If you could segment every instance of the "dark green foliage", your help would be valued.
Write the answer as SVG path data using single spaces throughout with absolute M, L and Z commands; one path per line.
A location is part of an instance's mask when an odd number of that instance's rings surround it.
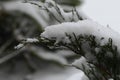
M 107 80 L 111 78 L 113 78 L 115 80 L 120 80 L 120 76 L 119 78 L 120 72 L 120 54 L 117 49 L 117 46 L 113 44 L 113 42 L 111 38 L 108 39 L 108 42 L 103 45 L 101 45 L 101 41 L 105 39 L 103 38 L 99 39 L 101 40 L 95 39 L 97 38 L 93 35 L 82 35 L 76 36 L 75 33 L 71 34 L 67 34 L 66 32 L 66 36 L 69 38 L 70 42 L 70 43 L 59 42 L 58 44 L 54 45 L 55 40 L 50 40 L 50 42 L 48 44 L 50 47 L 52 43 L 53 44 L 55 48 L 62 48 L 60 47 L 65 48 L 67 48 L 71 50 L 77 54 L 81 55 L 79 56 L 84 56 L 88 61 L 90 69 L 91 68 L 90 70 L 86 69 L 85 65 L 83 65 L 83 72 L 87 75 L 90 80 Z M 92 59 L 88 58 L 91 56 L 94 58 Z M 90 54 L 90 56 L 87 56 L 87 54 Z M 93 66 L 90 65 L 92 64 Z M 97 49 L 99 50 L 96 50 Z

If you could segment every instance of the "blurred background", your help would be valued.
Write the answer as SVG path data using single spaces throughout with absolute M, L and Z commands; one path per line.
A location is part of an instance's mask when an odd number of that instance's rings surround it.
M 43 44 L 32 44 L 28 45 L 21 49 L 17 50 L 14 49 L 15 46 L 20 43 L 22 39 L 30 38 L 39 37 L 41 33 L 42 32 L 43 32 L 45 27 L 50 26 L 48 25 L 59 24 L 56 20 L 50 13 L 45 10 L 41 9 L 40 5 L 41 6 L 44 5 L 45 1 L 51 1 L 49 0 L 0 0 L 0 80 L 68 80 L 68 78 L 72 75 L 81 73 L 81 71 L 74 68 L 72 68 L 63 65 L 71 63 L 74 59 L 79 58 L 79 56 L 68 50 L 53 50 Z M 119 15 L 119 10 L 120 4 L 119 6 L 120 1 L 118 0 L 99 0 L 101 1 L 95 0 L 91 0 L 93 1 L 87 0 L 53 0 L 58 4 L 67 12 L 72 11 L 73 7 L 77 7 L 78 10 L 83 12 L 92 19 L 105 26 L 110 25 L 110 27 L 119 32 L 120 28 L 119 27 L 120 16 Z M 31 1 L 35 3 L 31 5 Z M 78 80 L 80 79 L 75 78 L 74 79 L 74 80 Z M 60 18 L 59 15 L 58 18 Z
M 102 25 L 107 26 L 108 24 L 111 28 L 120 33 L 120 11 L 119 10 L 120 6 L 119 3 L 120 5 L 120 0 L 101 0 L 97 1 L 99 0 L 95 0 L 89 1 L 91 0 L 85 0 L 85 4 L 81 6 L 83 7 L 82 8 L 83 12 L 95 21 L 96 21 Z
M 45 27 L 46 27 L 49 25 L 57 24 L 56 20 L 51 16 L 52 15 L 45 10 L 44 10 L 39 7 L 40 6 L 44 5 L 45 1 L 45 0 L 0 0 L 0 80 L 65 80 L 70 76 L 75 73 L 80 71 L 74 68 L 70 68 L 63 65 L 70 63 L 76 58 L 79 57 L 72 52 L 68 50 L 52 50 L 48 47 L 45 45 L 39 43 L 35 44 L 32 44 L 28 45 L 21 49 L 16 50 L 16 49 L 13 48 L 17 45 L 23 40 L 27 38 L 36 38 L 40 36 L 41 32 L 43 32 Z M 61 5 L 66 12 L 72 9 L 72 7 L 79 6 L 82 4 L 81 0 L 54 0 L 56 3 L 57 4 Z M 34 3 L 33 5 L 31 2 L 31 1 Z M 50 1 L 51 0 L 46 0 L 48 1 Z

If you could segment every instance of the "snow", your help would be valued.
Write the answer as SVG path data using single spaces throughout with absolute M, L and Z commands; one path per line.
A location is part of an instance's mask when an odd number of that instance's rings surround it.
M 25 42 L 28 43 L 39 42 L 39 40 L 35 38 L 27 38 Z
M 39 40 L 35 38 L 27 38 L 25 41 L 25 43 L 30 43 L 39 42 Z M 21 49 L 20 48 L 24 47 L 24 43 L 19 43 L 18 45 L 13 48 L 17 49 Z
M 108 42 L 108 40 L 110 37 L 113 41 L 113 45 L 116 45 L 118 47 L 118 51 L 120 51 L 120 37 L 117 36 L 120 36 L 119 33 L 116 32 L 109 27 L 107 26 L 103 26 L 96 22 L 89 19 L 85 19 L 87 20 L 84 20 L 76 22 L 65 22 L 57 25 L 53 25 L 46 27 L 44 32 L 40 35 L 42 38 L 46 38 L 57 41 L 54 43 L 56 44 L 60 42 L 66 43 L 70 43 L 69 38 L 68 40 L 68 36 L 66 36 L 66 33 L 72 35 L 74 32 L 76 36 L 78 36 L 82 34 L 83 35 L 94 35 L 96 37 L 96 41 L 98 41 L 101 45 L 101 46 Z M 83 48 L 87 50 L 86 51 L 85 57 L 82 57 L 76 60 L 71 64 L 70 65 L 70 66 L 75 67 L 82 70 L 86 69 L 85 70 L 87 71 L 91 69 L 90 66 L 95 66 L 93 65 L 88 63 L 87 60 L 94 63 L 95 61 L 96 63 L 96 59 L 95 56 L 94 56 L 89 52 L 88 52 L 87 48 Z M 107 52 L 107 54 L 109 57 L 113 57 L 112 56 L 110 52 Z M 96 47 L 95 50 L 97 52 L 99 52 L 99 48 Z M 71 80 L 73 79 L 71 78 L 70 78 Z M 100 38 L 105 38 L 103 39 Z M 76 74 L 75 77 L 77 76 Z
M 89 21 L 87 16 L 83 13 L 79 11 L 80 16 L 84 19 L 83 21 L 79 21 L 77 20 L 79 20 L 75 12 L 71 13 L 73 12 L 66 13 L 61 7 L 57 5 L 57 6 L 60 11 L 61 15 L 60 15 L 54 7 L 56 4 L 51 0 L 46 0 L 46 2 L 54 4 L 52 5 L 54 6 L 45 5 L 48 9 L 56 18 L 62 22 L 65 20 L 65 22 L 57 25 L 47 26 L 47 28 L 45 28 L 45 33 L 44 31 L 41 35 L 41 37 L 43 37 L 51 39 L 56 39 L 56 43 L 59 43 L 61 41 L 66 43 L 70 43 L 69 39 L 68 38 L 65 34 L 65 33 L 72 34 L 73 32 L 77 35 L 84 34 L 88 35 L 92 35 L 96 36 L 99 41 L 102 38 L 100 37 L 104 37 L 105 39 L 101 41 L 101 45 L 103 45 L 107 42 L 109 38 L 112 38 L 115 45 L 117 45 L 119 50 L 120 50 L 120 44 L 119 42 L 120 38 L 118 36 L 120 35 L 109 27 L 105 27 L 97 23 L 89 19 Z M 19 10 L 28 14 L 35 18 L 42 26 L 46 27 L 47 24 L 46 24 L 44 20 L 39 17 L 43 17 L 42 16 L 38 14 L 38 8 L 36 11 L 36 7 L 28 3 L 24 3 L 14 2 L 16 3 L 5 4 L 4 6 L 6 10 Z M 62 64 L 64 64 L 64 65 L 68 63 L 64 57 L 57 52 L 56 54 L 51 53 L 53 52 L 48 52 L 42 49 L 36 49 L 34 50 L 38 53 L 34 53 L 37 55 L 41 58 L 47 60 L 57 61 Z M 75 60 L 72 64 L 72 66 L 79 67 L 77 68 L 82 68 L 82 65 L 89 69 L 89 66 L 87 66 L 88 64 L 85 58 L 84 57 L 80 57 L 82 58 Z M 71 75 L 67 80 L 90 80 L 85 76 L 86 75 L 82 72 Z M 30 43 L 34 42 L 38 42 L 38 40 L 34 38 L 28 38 L 27 37 L 26 42 Z M 15 47 L 15 49 L 23 48 L 24 44 L 20 44 Z M 48 78 L 43 80 L 48 80 L 49 77 L 49 80 L 53 80 L 53 76 L 52 74 L 52 78 L 50 74 L 46 77 Z M 68 22 L 72 20 L 72 19 L 79 22 Z M 97 52 L 100 50 L 97 48 L 95 48 L 96 52 Z M 107 52 L 109 53 L 107 54 L 111 56 L 111 53 Z M 39 80 L 39 78 L 35 78 L 35 80 Z M 31 76 L 28 76 L 28 78 L 31 78 Z M 61 80 L 60 77 L 56 77 L 59 78 Z M 110 79 L 108 80 L 112 80 L 114 79 Z M 62 54 L 64 52 L 63 50 Z M 66 56 L 66 54 L 63 55 Z M 71 15 L 74 14 L 73 16 Z M 56 72 L 54 75 L 55 76 Z M 45 78 L 46 74 L 44 77 Z M 48 18 L 47 16 L 46 18 Z
M 24 45 L 24 44 L 21 43 L 14 47 L 15 49 L 19 49 L 25 46 Z
M 49 27 L 45 28 L 45 30 L 41 35 L 41 37 L 43 37 L 51 39 L 56 40 L 56 43 L 59 43 L 61 41 L 67 43 L 69 43 L 70 42 L 68 38 L 65 33 L 70 34 L 71 34 L 75 33 L 76 35 L 77 36 L 82 34 L 83 35 L 93 35 L 97 38 L 100 43 L 101 41 L 101 45 L 103 45 L 108 42 L 108 39 L 111 38 L 112 38 L 113 42 L 113 44 L 117 46 L 119 51 L 120 49 L 120 45 L 119 40 L 120 42 L 120 37 L 117 36 L 120 36 L 119 33 L 116 32 L 109 27 L 105 26 L 103 26 L 94 21 L 90 20 L 86 19 L 88 20 L 77 21 L 79 22 L 65 22 L 57 25 L 47 26 Z M 102 41 L 101 38 L 102 38 L 104 37 L 104 38 Z

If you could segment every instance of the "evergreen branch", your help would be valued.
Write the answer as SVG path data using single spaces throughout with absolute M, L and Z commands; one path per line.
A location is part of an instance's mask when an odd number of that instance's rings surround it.
M 119 80 L 119 78 L 117 77 L 120 73 L 120 65 L 118 65 L 120 60 L 118 60 L 118 54 L 119 54 L 117 50 L 117 46 L 113 45 L 113 42 L 111 38 L 109 38 L 107 43 L 101 46 L 99 41 L 98 43 L 95 37 L 96 36 L 90 35 L 82 35 L 76 36 L 76 35 L 74 32 L 71 36 L 71 34 L 67 34 L 66 32 L 66 35 L 70 41 L 70 43 L 63 43 L 61 42 L 57 44 L 59 44 L 58 47 L 61 46 L 67 47 L 67 48 L 71 50 L 77 54 L 78 54 L 85 57 L 86 52 L 85 54 L 84 50 L 80 47 L 84 46 L 82 44 L 85 42 L 89 42 L 90 50 L 89 52 L 92 52 L 90 53 L 92 56 L 93 54 L 96 60 L 96 62 L 90 61 L 88 60 L 89 63 L 94 65 L 95 66 L 94 70 L 91 66 L 88 66 L 92 69 L 90 71 L 86 71 L 84 68 L 83 72 L 85 72 L 85 73 L 89 78 L 91 77 L 87 75 L 89 75 L 92 74 L 95 78 L 96 80 L 100 80 L 104 78 L 104 80 L 109 80 L 107 79 L 112 78 L 116 80 Z M 110 57 L 109 59 L 108 52 L 112 53 L 113 57 Z M 95 50 L 95 49 L 96 47 L 100 49 L 97 53 Z M 100 75 L 102 76 L 97 76 L 97 72 Z M 100 39 L 103 40 L 103 38 Z M 90 79 L 93 80 L 93 78 Z

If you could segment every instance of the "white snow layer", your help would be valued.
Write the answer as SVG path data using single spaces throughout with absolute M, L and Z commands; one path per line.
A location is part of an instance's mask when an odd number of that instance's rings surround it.
M 29 43 L 38 42 L 39 42 L 39 40 L 35 38 L 27 38 L 25 42 Z
M 24 45 L 24 44 L 21 43 L 14 47 L 15 49 L 19 49 L 25 46 Z
M 103 36 L 104 38 L 104 39 L 100 41 L 102 46 L 103 44 L 107 43 L 109 38 L 112 38 L 113 42 L 113 44 L 117 46 L 119 51 L 120 49 L 120 42 L 119 42 L 120 40 L 119 33 L 116 32 L 109 27 L 107 25 L 106 27 L 101 25 L 94 21 L 90 20 L 81 20 L 83 21 L 73 22 L 65 22 L 57 25 L 47 26 L 49 27 L 45 28 L 45 30 L 41 35 L 41 37 L 43 37 L 51 39 L 55 39 L 57 44 L 58 42 L 62 41 L 63 42 L 69 43 L 68 37 L 66 36 L 66 32 L 67 34 L 71 34 L 75 33 L 76 35 L 76 36 L 81 34 L 85 35 L 84 34 L 88 35 L 92 35 L 96 36 L 96 37 L 99 41 Z

